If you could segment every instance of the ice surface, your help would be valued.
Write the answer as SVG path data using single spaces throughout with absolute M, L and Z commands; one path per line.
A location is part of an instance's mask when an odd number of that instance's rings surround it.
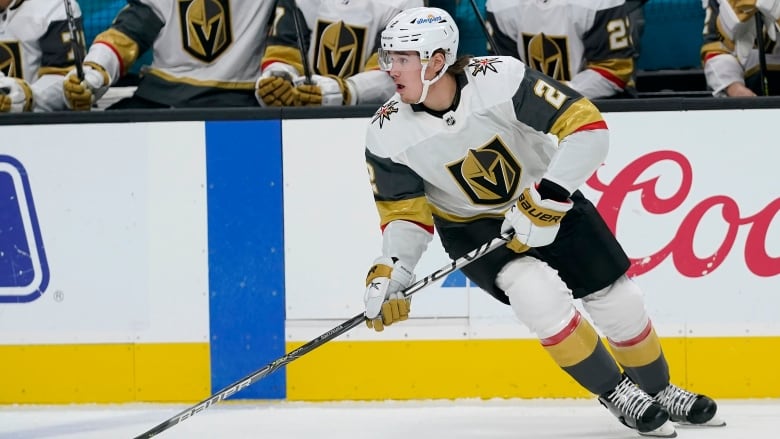
M 258 402 L 223 402 L 155 436 L 162 439 L 239 438 L 298 439 L 515 439 L 522 438 L 545 439 L 606 439 L 639 438 L 636 433 L 624 427 L 594 400 L 509 400 L 410 401 L 307 403 L 262 401 Z M 190 405 L 127 404 L 119 405 L 33 406 L 0 406 L 0 438 L 39 439 L 47 438 L 82 439 L 133 438 L 185 409 Z M 729 423 L 726 427 L 678 427 L 678 439 L 730 439 L 779 438 L 778 423 L 780 419 L 780 400 L 719 400 L 719 415 Z

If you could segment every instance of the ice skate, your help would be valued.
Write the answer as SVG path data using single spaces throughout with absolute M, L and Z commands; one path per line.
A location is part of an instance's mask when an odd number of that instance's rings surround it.
M 727 425 L 724 421 L 717 416 L 717 405 L 715 401 L 706 396 L 690 392 L 675 385 L 670 383 L 665 389 L 654 396 L 654 399 L 660 403 L 669 413 L 671 421 L 685 425 L 708 426 L 718 427 Z
M 598 401 L 612 412 L 623 425 L 638 431 L 642 436 L 673 438 L 677 436 L 674 426 L 669 420 L 669 414 L 663 406 L 635 385 L 629 378 L 624 376 L 622 380 L 615 389 L 600 396 Z

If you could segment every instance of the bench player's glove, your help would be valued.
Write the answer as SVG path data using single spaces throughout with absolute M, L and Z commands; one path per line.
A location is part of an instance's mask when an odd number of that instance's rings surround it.
M 256 98 L 260 106 L 267 107 L 295 106 L 297 99 L 297 91 L 293 83 L 294 79 L 299 76 L 296 68 L 288 64 L 280 62 L 274 62 L 266 68 L 256 82 L 255 89 Z
M 29 84 L 22 79 L 17 78 L 7 77 L 0 72 L 0 113 L 32 111 L 33 102 L 33 95 Z
M 109 75 L 105 69 L 96 64 L 90 64 L 83 67 L 84 76 L 84 80 L 79 80 L 75 69 L 71 70 L 66 76 L 63 82 L 63 91 L 67 107 L 76 111 L 90 111 L 94 103 L 101 98 L 108 88 L 111 82 Z
M 533 247 L 539 247 L 549 245 L 554 241 L 560 227 L 560 222 L 573 205 L 570 201 L 560 202 L 549 199 L 542 199 L 534 186 L 524 189 L 517 202 L 505 213 L 505 219 L 500 230 L 504 233 L 514 230 L 515 234 L 513 240 L 506 246 L 518 253 L 522 253 Z
M 366 289 L 364 297 L 366 322 L 368 327 L 378 332 L 383 331 L 384 327 L 396 322 L 406 320 L 409 314 L 411 298 L 404 297 L 401 291 L 409 286 L 414 280 L 413 271 L 394 258 L 380 257 L 374 261 L 374 264 L 369 271 L 366 280 Z
M 311 79 L 311 83 L 306 83 L 306 79 L 303 77 L 296 78 L 295 83 L 298 94 L 298 101 L 297 105 L 304 106 L 333 106 L 350 105 L 352 93 L 349 86 L 345 80 L 328 76 L 312 75 Z

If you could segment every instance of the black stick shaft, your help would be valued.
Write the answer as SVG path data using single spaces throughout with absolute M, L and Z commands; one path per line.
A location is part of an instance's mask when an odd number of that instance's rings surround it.
M 83 42 L 81 38 L 81 34 L 77 29 L 75 17 L 70 0 L 63 0 L 67 18 L 71 49 L 73 52 L 77 76 L 79 80 L 84 80 L 84 76 L 83 65 L 84 55 L 82 51 L 83 47 Z
M 308 353 L 316 348 L 356 327 L 365 320 L 364 313 L 361 313 L 312 340 L 254 372 L 227 386 L 206 399 L 180 412 L 149 430 L 135 437 L 134 439 L 148 439 L 207 409 L 257 382 L 288 363 Z M 404 296 L 408 297 L 452 272 L 461 268 L 503 245 L 512 239 L 513 234 L 509 233 L 495 238 L 418 281 L 407 288 L 402 292 Z
M 761 12 L 756 12 L 755 16 L 756 34 L 756 42 L 758 51 L 759 63 L 759 77 L 761 86 L 761 90 L 764 96 L 769 96 L 768 72 L 767 68 L 766 57 L 763 35 L 764 29 Z
M 495 41 L 487 26 L 486 22 L 481 13 L 475 0 L 470 0 L 471 5 L 476 17 L 482 28 L 486 38 L 491 47 L 493 51 L 497 55 L 501 55 L 500 50 Z
M 306 48 L 304 37 L 303 25 L 298 17 L 299 9 L 295 0 L 291 0 L 293 11 L 293 16 L 294 24 L 297 36 L 298 47 L 301 55 L 303 72 L 306 79 L 307 84 L 312 84 L 312 72 L 309 63 Z
M 347 321 L 283 356 L 262 368 L 222 389 L 207 399 L 175 415 L 162 423 L 135 437 L 135 439 L 150 438 L 205 410 L 262 379 L 288 363 L 302 356 L 316 348 L 354 328 L 364 321 L 364 315 L 360 314 Z

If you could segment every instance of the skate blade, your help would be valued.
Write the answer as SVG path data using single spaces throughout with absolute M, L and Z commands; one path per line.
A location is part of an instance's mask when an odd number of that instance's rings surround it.
M 648 437 L 667 438 L 677 438 L 677 433 L 673 424 L 669 420 L 662 425 L 656 429 L 649 432 L 638 432 L 642 436 Z
M 687 422 L 677 422 L 678 426 L 683 427 L 689 428 L 702 427 L 723 427 L 727 425 L 725 421 L 720 418 L 717 415 L 705 423 L 699 424 L 695 424 Z

